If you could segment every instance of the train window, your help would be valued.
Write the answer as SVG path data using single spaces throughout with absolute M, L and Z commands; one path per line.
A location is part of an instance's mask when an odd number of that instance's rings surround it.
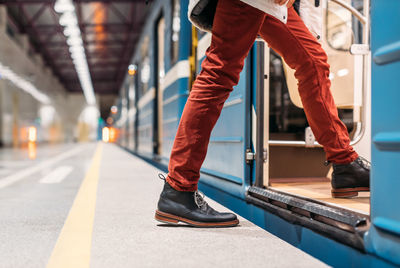
M 326 11 L 326 36 L 328 44 L 334 49 L 348 51 L 353 42 L 354 38 L 352 26 L 352 15 L 350 12 L 339 5 L 330 1 L 328 3 L 328 7 Z
M 164 51 L 165 43 L 164 38 L 165 26 L 165 22 L 164 18 L 160 18 L 157 29 L 158 41 L 158 65 L 157 63 L 158 69 L 158 81 L 159 87 L 162 83 L 165 75 L 164 58 Z
M 154 131 L 155 131 L 154 145 L 153 149 L 156 154 L 161 155 L 162 151 L 163 131 L 163 96 L 162 92 L 163 88 L 162 88 L 165 75 L 164 57 L 165 39 L 165 19 L 161 16 L 157 23 L 156 33 L 157 33 L 157 67 L 157 80 L 156 103 L 156 119 Z
M 143 43 L 141 51 L 142 57 L 142 61 L 140 71 L 140 75 L 141 91 L 142 95 L 149 89 L 150 73 L 150 67 L 149 48 L 149 39 L 150 38 L 146 37 Z
M 128 95 L 129 99 L 130 107 L 129 107 L 130 109 L 134 107 L 134 101 L 136 97 L 135 86 L 134 79 L 136 78 L 133 76 L 130 78 L 129 85 Z
M 180 24 L 181 26 L 180 19 L 180 0 L 172 0 L 172 8 L 171 35 L 171 65 L 172 65 L 178 61 L 179 53 L 179 44 Z
M 200 30 L 196 28 L 197 32 L 198 40 L 199 40 L 207 34 L 207 32 Z

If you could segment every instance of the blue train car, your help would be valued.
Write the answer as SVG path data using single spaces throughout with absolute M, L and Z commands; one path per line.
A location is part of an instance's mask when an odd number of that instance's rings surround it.
M 328 53 L 331 70 L 332 91 L 342 120 L 348 128 L 352 143 L 359 153 L 373 161 L 372 192 L 352 199 L 334 199 L 330 197 L 330 180 L 331 168 L 323 165 L 324 153 L 308 126 L 297 91 L 297 83 L 290 69 L 279 56 L 262 41 L 256 41 L 247 58 L 239 82 L 224 105 L 221 116 L 212 133 L 207 156 L 201 171 L 200 189 L 209 196 L 272 233 L 332 266 L 392 267 L 400 264 L 400 213 L 395 206 L 400 202 L 396 187 L 395 163 L 398 159 L 398 137 L 399 126 L 397 105 L 388 106 L 387 93 L 397 97 L 395 74 L 399 67 L 394 61 L 398 60 L 398 37 L 379 21 L 393 20 L 394 29 L 399 23 L 395 10 L 399 8 L 397 1 L 372 1 L 372 38 L 370 38 L 370 2 L 366 0 L 323 1 L 324 19 L 322 45 Z M 119 145 L 166 170 L 176 130 L 192 84 L 211 40 L 211 35 L 195 30 L 187 19 L 188 0 L 160 0 L 153 3 L 122 88 L 118 102 L 118 113 L 114 115 L 114 126 L 120 129 Z M 372 90 L 373 102 L 371 107 L 371 42 L 372 46 Z M 383 80 L 394 82 L 386 83 L 387 95 L 382 88 Z

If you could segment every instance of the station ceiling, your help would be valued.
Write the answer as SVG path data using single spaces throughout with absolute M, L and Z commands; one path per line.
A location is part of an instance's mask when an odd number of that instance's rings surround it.
M 100 94 L 117 94 L 122 83 L 141 31 L 148 10 L 152 1 L 138 0 L 73 0 L 81 33 L 95 93 Z M 6 4 L 11 23 L 17 28 L 20 33 L 26 33 L 29 37 L 32 48 L 43 56 L 45 62 L 52 70 L 69 92 L 83 92 L 68 48 L 67 39 L 63 32 L 64 28 L 59 23 L 59 15 L 54 9 L 55 0 L 0 0 L 0 4 Z

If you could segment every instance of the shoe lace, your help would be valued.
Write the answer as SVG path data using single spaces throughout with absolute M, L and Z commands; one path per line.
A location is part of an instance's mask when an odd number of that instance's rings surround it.
M 166 181 L 166 178 L 164 174 L 160 173 L 158 173 L 159 180 L 160 179 L 164 181 Z
M 194 198 L 196 205 L 200 208 L 201 208 L 208 204 L 207 203 L 204 199 L 204 194 L 198 190 L 194 192 Z
M 371 163 L 366 159 L 360 156 L 361 157 L 357 158 L 357 162 L 364 168 L 368 170 L 370 170 L 371 166 Z

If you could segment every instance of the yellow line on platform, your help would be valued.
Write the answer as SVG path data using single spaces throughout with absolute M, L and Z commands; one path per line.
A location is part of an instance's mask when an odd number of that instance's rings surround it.
M 89 169 L 86 174 L 63 227 L 46 268 L 62 268 L 66 267 L 71 268 L 90 267 L 90 259 L 92 236 L 96 202 L 97 189 L 99 177 L 99 171 L 103 147 L 103 143 L 99 143 L 97 147 Z

